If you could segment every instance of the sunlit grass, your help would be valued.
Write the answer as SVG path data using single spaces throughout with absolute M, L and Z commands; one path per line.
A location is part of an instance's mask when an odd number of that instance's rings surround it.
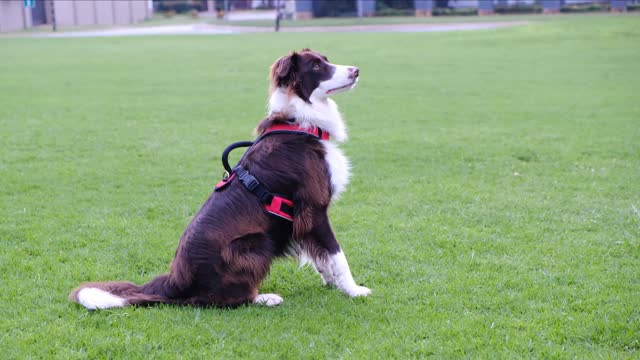
M 444 34 L 264 34 L 200 37 L 144 37 L 84 39 L 0 39 L 0 268 L 3 290 L 0 294 L 0 344 L 3 359 L 43 358 L 355 358 L 637 358 L 640 329 L 640 103 L 637 99 L 640 81 L 640 22 L 636 16 L 567 17 L 510 29 Z M 67 292 L 82 281 L 119 279 L 142 283 L 166 271 L 182 231 L 221 176 L 220 153 L 229 142 L 247 139 L 265 111 L 268 67 L 279 55 L 304 47 L 316 48 L 337 63 L 359 65 L 362 78 L 355 92 L 336 97 L 350 127 L 350 141 L 342 146 L 355 167 L 351 186 L 331 211 L 332 221 L 358 282 L 374 289 L 371 298 L 353 300 L 321 285 L 318 275 L 290 261 L 276 261 L 262 290 L 281 294 L 286 301 L 278 308 L 247 307 L 231 310 L 168 307 L 119 309 L 91 313 L 67 301 Z

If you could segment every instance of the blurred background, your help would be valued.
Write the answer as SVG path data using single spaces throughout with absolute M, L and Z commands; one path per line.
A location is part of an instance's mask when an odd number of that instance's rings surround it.
M 2 359 L 456 359 L 640 359 L 640 100 L 640 3 L 636 0 L 587 1 L 561 0 L 297 0 L 157 1 L 137 0 L 0 0 L 0 284 L 0 346 Z M 351 185 L 331 210 L 331 222 L 357 281 L 375 292 L 366 299 L 352 299 L 322 286 L 316 273 L 292 261 L 276 261 L 260 291 L 282 294 L 286 302 L 276 310 L 248 306 L 233 310 L 162 307 L 146 309 L 132 308 L 89 313 L 67 301 L 69 290 L 85 281 L 124 279 L 140 284 L 167 270 L 181 235 L 223 174 L 219 156 L 229 143 L 253 138 L 252 130 L 267 112 L 269 66 L 281 56 L 305 47 L 324 53 L 333 63 L 359 66 L 362 75 L 356 91 L 335 96 L 349 129 L 350 142 L 339 145 L 353 163 Z M 278 18 L 282 32 L 273 32 Z
M 0 32 L 13 32 L 27 29 L 48 27 L 52 29 L 72 27 L 127 25 L 148 21 L 154 21 L 159 25 L 167 22 L 171 19 L 191 19 L 210 20 L 215 24 L 227 22 L 289 20 L 306 20 L 314 18 L 339 17 L 390 17 L 473 16 L 482 16 L 498 14 L 535 14 L 617 12 L 636 11 L 640 9 L 640 0 L 117 0 L 111 1 L 95 0 L 4 0 L 0 2 Z

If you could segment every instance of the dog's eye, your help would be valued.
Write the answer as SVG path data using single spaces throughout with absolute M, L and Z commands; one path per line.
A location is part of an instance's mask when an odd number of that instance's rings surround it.
M 320 65 L 317 63 L 313 65 L 313 70 L 316 71 L 320 70 Z

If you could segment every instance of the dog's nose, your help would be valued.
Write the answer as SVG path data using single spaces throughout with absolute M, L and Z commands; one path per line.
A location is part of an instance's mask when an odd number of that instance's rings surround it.
M 356 67 L 350 67 L 349 69 L 350 77 L 355 78 L 357 78 L 359 75 L 359 69 Z

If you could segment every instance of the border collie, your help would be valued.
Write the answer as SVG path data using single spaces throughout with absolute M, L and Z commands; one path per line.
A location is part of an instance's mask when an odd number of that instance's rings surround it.
M 238 165 L 247 170 L 267 189 L 288 199 L 293 203 L 291 221 L 269 214 L 257 196 L 241 181 L 230 180 L 221 191 L 214 191 L 195 216 L 182 235 L 168 274 L 158 276 L 146 284 L 139 286 L 129 282 L 107 282 L 85 283 L 71 292 L 70 299 L 89 309 L 103 309 L 133 305 L 169 304 L 230 307 L 251 303 L 273 306 L 282 303 L 283 299 L 277 294 L 259 294 L 258 289 L 274 258 L 287 255 L 295 256 L 303 263 L 310 263 L 320 274 L 324 284 L 333 286 L 352 297 L 370 295 L 370 289 L 356 284 L 346 259 L 330 225 L 327 211 L 331 203 L 344 191 L 350 176 L 348 160 L 334 143 L 324 137 L 305 136 L 294 132 L 282 132 L 264 137 L 249 148 Z M 328 96 L 352 89 L 358 81 L 359 68 L 332 64 L 324 56 L 307 48 L 279 58 L 271 67 L 268 116 L 257 125 L 257 134 L 263 134 L 274 126 L 290 125 L 302 129 L 318 129 L 329 134 L 337 143 L 347 140 L 346 128 L 335 102 Z

